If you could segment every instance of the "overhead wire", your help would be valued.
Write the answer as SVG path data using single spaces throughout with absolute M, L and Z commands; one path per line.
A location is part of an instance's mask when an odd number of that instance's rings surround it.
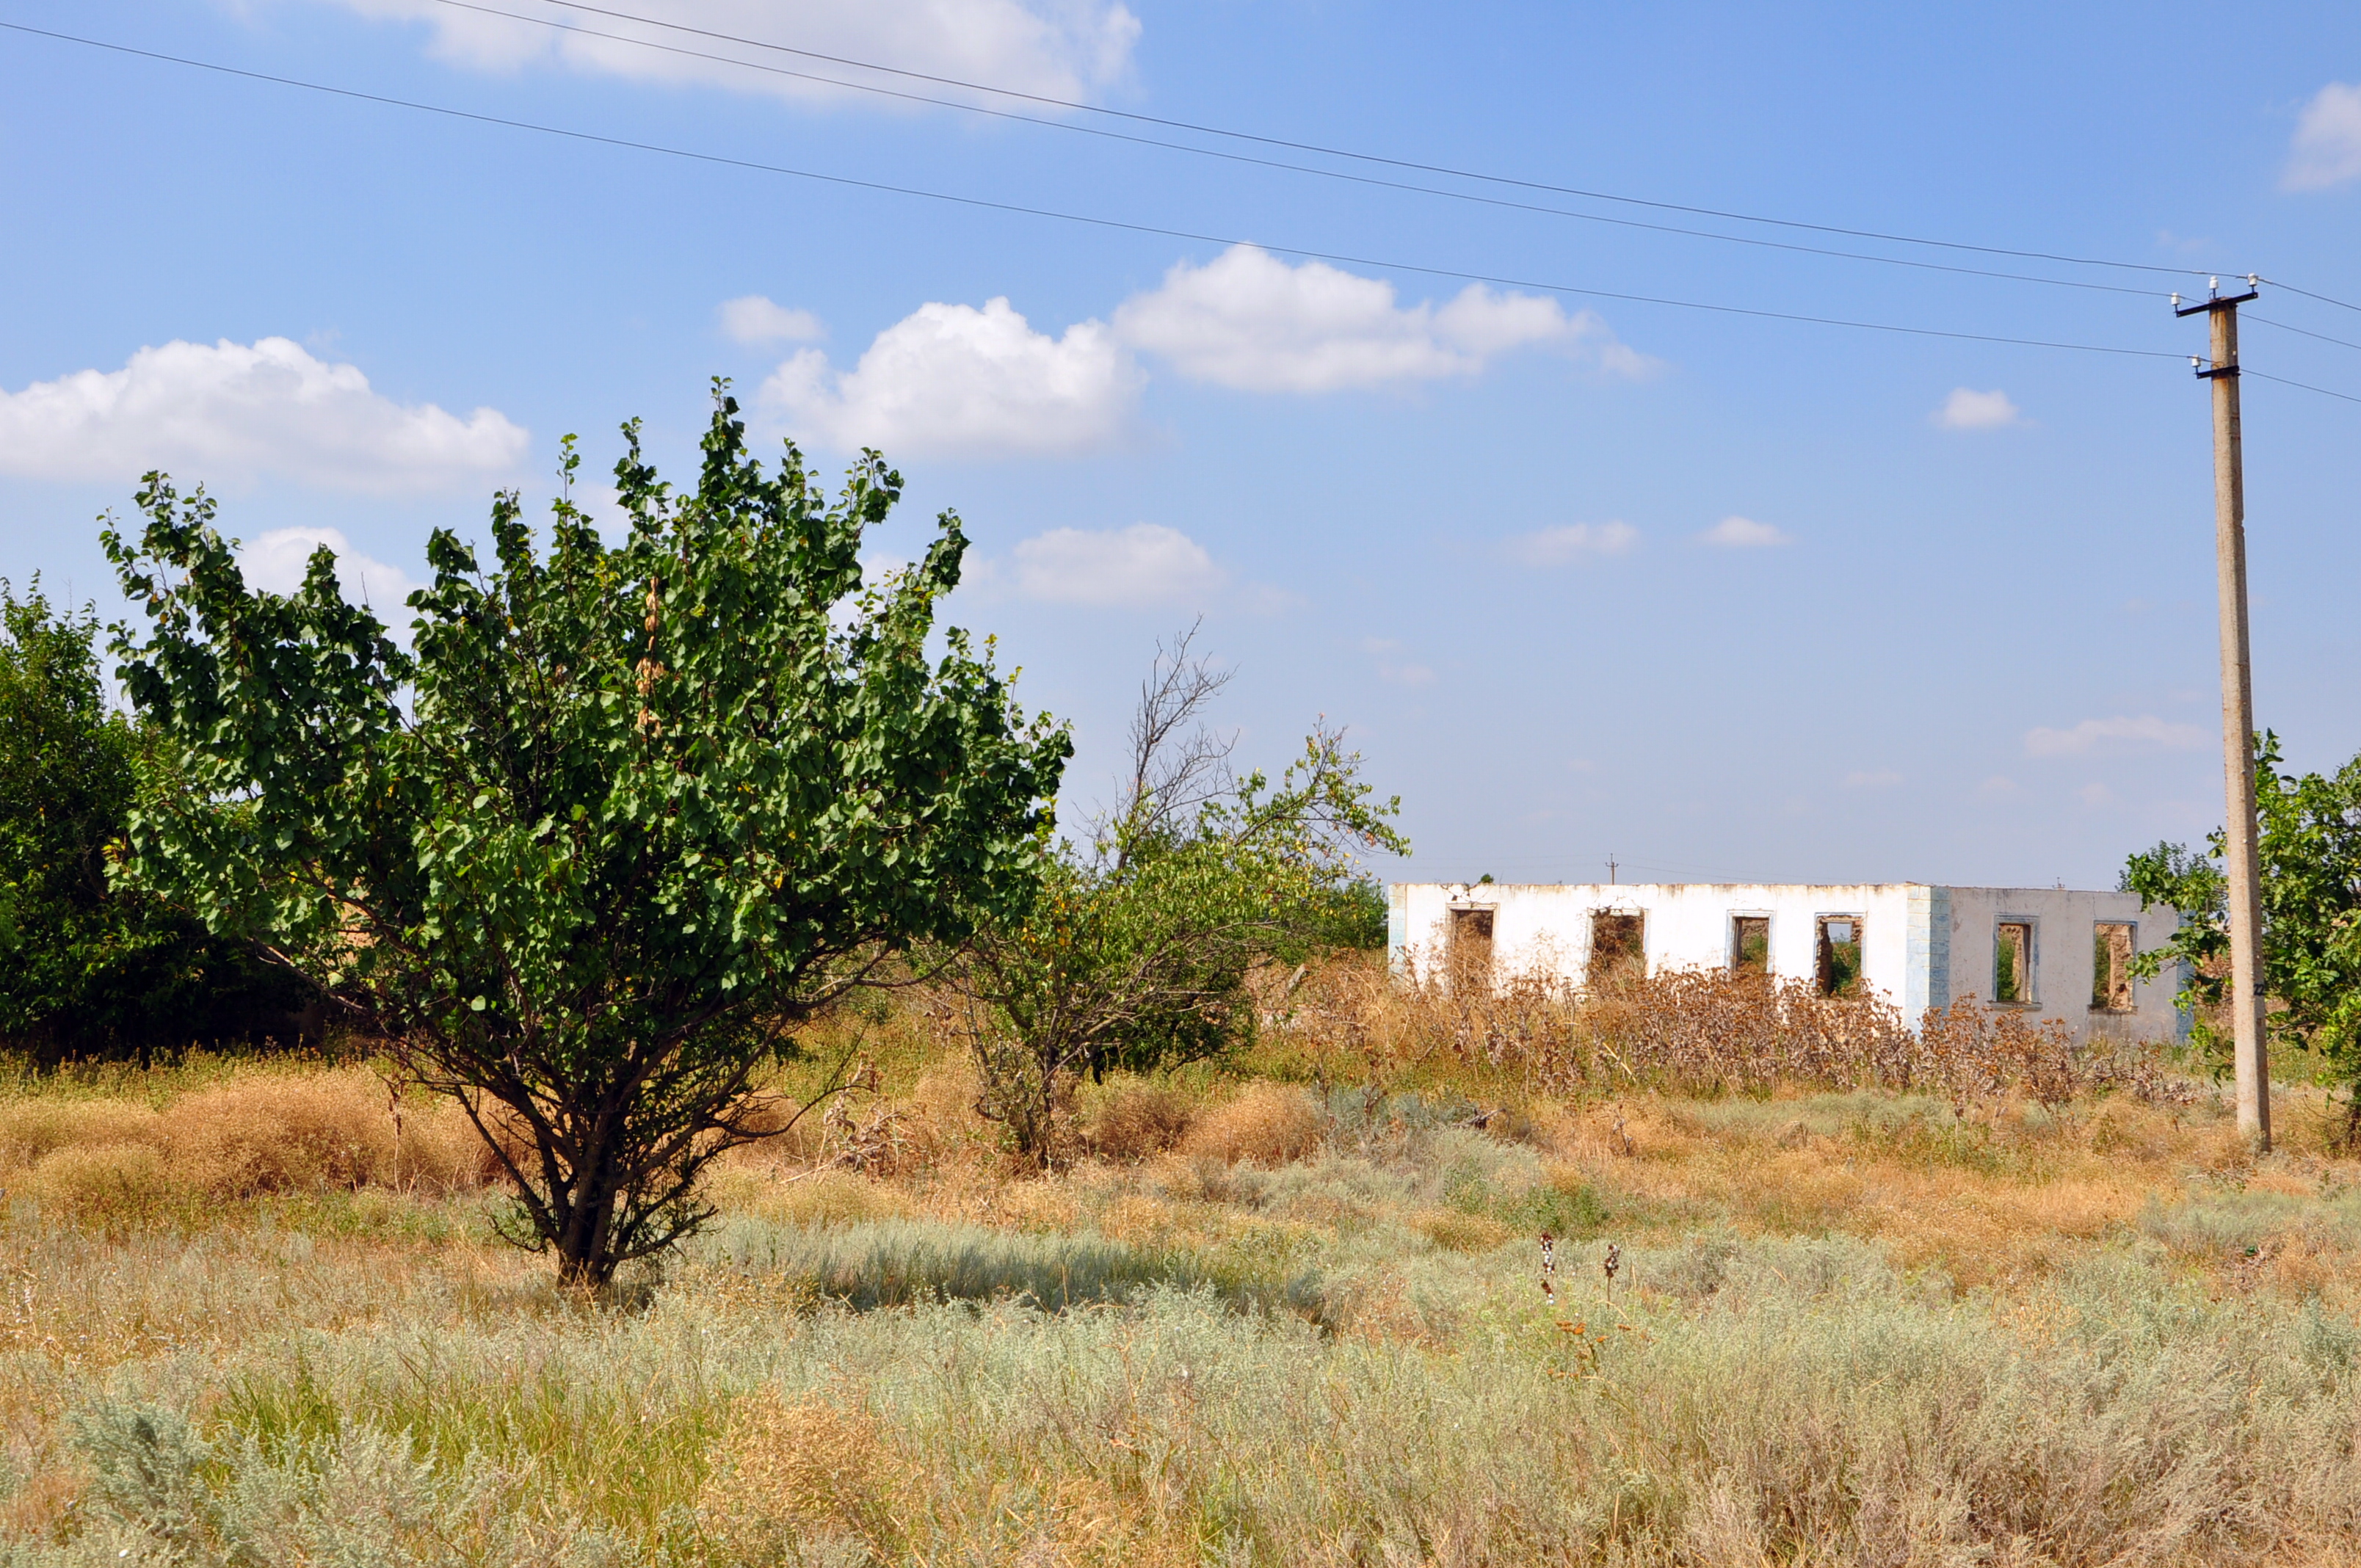
M 2217 276 L 2219 269 L 2177 267 L 1974 244 L 1781 218 L 1597 191 L 1358 151 L 1115 108 L 899 68 L 642 16 L 579 0 L 543 0 L 562 8 L 834 64 L 1064 109 L 1347 159 L 1563 195 L 1859 238 L 2067 264 L 2142 271 L 2174 277 Z M 437 4 L 478 9 L 469 0 L 436 0 Z
M 728 167 L 987 210 L 1225 247 L 1246 245 L 1307 259 L 1400 271 L 1501 287 L 1852 330 L 2137 357 L 2180 358 L 2178 352 L 1907 325 L 1690 300 L 1478 272 L 1232 237 L 807 170 L 467 110 L 210 61 L 2 20 L 0 29 L 238 78 L 470 122 Z M 2342 400 L 2361 402 L 2361 398 L 2248 368 L 2246 374 Z M 2025 256 L 2043 255 L 1946 242 L 1912 242 Z M 2295 293 L 2341 306 L 2342 302 L 2265 279 Z M 2307 335 L 2326 337 L 2297 327 L 2285 328 Z M 2091 265 L 2140 266 L 2128 263 L 2084 262 Z M 761 45 L 799 53 L 785 46 Z
M 1345 265 L 1406 272 L 1500 287 L 1763 319 L 1898 334 L 2137 357 L 2177 359 L 2186 356 L 2177 352 L 1906 325 L 1675 298 L 1479 272 L 1240 238 L 891 183 L 701 151 L 381 94 L 0 20 L 2 29 L 225 75 L 465 121 L 711 164 L 1009 214 L 1224 247 L 1247 245 L 1287 255 Z
M 2221 269 L 2170 266 L 1984 245 L 1790 219 L 1592 190 L 1286 138 L 1208 124 L 1141 113 L 911 70 L 690 25 L 577 0 L 542 0 L 543 4 L 579 13 L 915 81 L 1081 113 L 1420 172 L 1658 210 L 1890 243 L 2179 277 L 2218 276 Z M 435 0 L 436 4 L 554 27 L 565 25 L 486 6 L 474 0 Z M 2277 287 L 2340 308 L 2361 312 L 2360 305 L 2266 278 Z M 620 35 L 591 33 L 595 37 L 683 53 L 696 53 Z M 1214 151 L 1147 138 L 1124 138 L 1218 156 Z M 880 87 L 813 77 L 857 91 L 887 92 Z M 703 54 L 702 58 L 763 70 L 756 62 Z M 990 114 L 1004 113 L 929 98 L 917 100 Z M 1821 253 L 1908 265 L 1900 258 L 1869 258 L 1848 252 Z M 1008 116 L 1066 128 L 1084 129 L 1027 116 Z M 1560 214 L 1609 223 L 1602 214 Z M 1740 236 L 1703 235 L 1737 243 L 1749 243 Z M 2068 280 L 2019 279 L 2069 285 Z M 1675 233 L 1701 233 L 1672 228 Z
M 2258 280 L 2318 302 L 2361 313 L 2361 304 L 2356 304 L 2301 288 L 2273 278 L 2260 278 Z
M 2247 313 L 2241 317 L 2242 322 L 2259 324 L 2316 339 L 2341 346 L 2361 350 L 2361 344 Z
M 2270 381 L 2354 403 L 2361 403 L 2361 397 L 2304 383 L 2255 369 L 2250 366 L 2240 364 L 2239 375 Z
M 1571 220 L 1820 257 L 2062 288 L 2152 297 L 2153 289 L 2074 279 L 2064 279 L 1815 246 L 1604 214 L 1353 172 L 1135 134 L 869 83 L 609 32 L 464 0 L 436 0 L 446 6 L 575 35 L 763 73 L 1059 131 L 1365 186 Z M 654 27 L 674 26 L 651 18 L 631 17 Z M 785 46 L 749 45 L 774 49 Z

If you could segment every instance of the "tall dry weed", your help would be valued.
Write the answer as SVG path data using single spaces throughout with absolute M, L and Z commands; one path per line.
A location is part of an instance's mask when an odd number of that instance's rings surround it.
M 1323 1118 L 1310 1098 L 1299 1088 L 1259 1080 L 1246 1087 L 1235 1098 L 1199 1117 L 1179 1146 L 1182 1154 L 1228 1163 L 1276 1167 L 1304 1157 L 1319 1146 L 1324 1127 Z
M 1397 979 L 1373 959 L 1334 963 L 1305 985 L 1276 1026 L 1297 1038 L 1301 1054 L 1317 1062 L 1356 1061 L 1366 1078 L 1383 1083 L 1460 1069 L 1508 1075 L 1535 1095 L 1574 1095 L 1642 1087 L 1686 1093 L 1759 1092 L 1777 1086 L 1927 1091 L 1965 1106 L 2015 1094 L 2055 1109 L 2098 1090 L 2124 1090 L 2147 1101 L 2185 1095 L 2154 1047 L 2072 1040 L 2066 1025 L 1963 998 L 1925 1015 L 1914 1031 L 1897 1008 L 1880 999 L 1824 995 L 1811 981 L 1704 970 L 1671 970 L 1574 989 L 1549 972 L 1522 971 L 1484 981 L 1411 972 Z
M 171 1204 L 236 1201 L 271 1194 L 380 1187 L 440 1195 L 481 1187 L 495 1176 L 490 1152 L 455 1105 L 405 1102 L 366 1069 L 249 1072 L 170 1100 L 159 1109 L 130 1101 L 24 1098 L 0 1103 L 0 1180 L 77 1213 L 128 1218 Z
M 1197 1121 L 1197 1109 L 1188 1095 L 1173 1086 L 1127 1075 L 1114 1080 L 1086 1100 L 1081 1116 L 1081 1130 L 1085 1148 L 1101 1157 L 1119 1161 L 1137 1160 L 1170 1150 L 1186 1139 Z

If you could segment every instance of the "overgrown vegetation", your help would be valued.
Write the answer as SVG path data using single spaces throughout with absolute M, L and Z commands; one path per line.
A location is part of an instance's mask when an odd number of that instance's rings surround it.
M 401 1098 L 363 1070 L 192 1060 L 165 1070 L 93 1069 L 0 1086 L 0 1254 L 15 1413 L 0 1432 L 0 1538 L 16 1563 L 851 1564 L 963 1562 L 1325 1564 L 1995 1561 L 2073 1564 L 2343 1563 L 2361 1541 L 2350 1424 L 2361 1350 L 2361 1164 L 2334 1154 L 2327 1102 L 2285 1090 L 2281 1150 L 2257 1157 L 2209 1086 L 2173 1078 L 2147 1097 L 2086 1074 L 2060 1099 L 2030 1062 L 1958 1106 L 1940 1084 L 1837 1090 L 1733 1079 L 1708 1037 L 1758 998 L 1653 997 L 1685 1023 L 1637 1025 L 1637 992 L 1584 1002 L 1506 983 L 1491 997 L 1391 989 L 1367 959 L 1255 978 L 1264 1027 L 1223 1062 L 1078 1085 L 1071 1156 L 1051 1171 L 1016 1158 L 974 1110 L 974 1058 L 921 992 L 829 1009 L 812 1028 L 873 1054 L 872 1090 L 713 1167 L 719 1223 L 598 1306 L 564 1290 L 492 1239 L 493 1166 L 450 1159 L 474 1134 L 446 1101 Z M 824 1072 L 818 1060 L 765 1069 L 765 1089 L 800 1098 Z M 1536 1074 L 1587 1041 L 1593 1077 Z M 1542 1233 L 1554 1238 L 1554 1298 L 1539 1289 Z
M 1020 919 L 985 923 L 944 968 L 961 1001 L 960 1016 L 983 1077 L 982 1112 L 1004 1125 L 1020 1154 L 1038 1161 L 1057 1152 L 1060 1105 L 1075 1074 L 1151 1070 L 1210 1058 L 1251 1040 L 1257 1020 L 1248 978 L 1259 969 L 1301 962 L 1324 946 L 1367 944 L 1368 884 L 1356 874 L 1359 851 L 1409 852 L 1391 825 L 1399 801 L 1376 802 L 1339 730 L 1317 729 L 1274 784 L 1258 771 L 1240 776 L 1230 766 L 1232 743 L 1203 728 L 1204 712 L 1230 677 L 1192 654 L 1193 628 L 1159 651 L 1132 718 L 1130 767 L 1121 801 L 1083 847 L 1066 842 L 1045 870 L 1041 895 Z

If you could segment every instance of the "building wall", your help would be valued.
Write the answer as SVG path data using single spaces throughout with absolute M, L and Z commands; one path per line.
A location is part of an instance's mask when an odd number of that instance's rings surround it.
M 1816 976 L 1820 918 L 1845 916 L 1861 922 L 1862 979 L 1914 1023 L 1926 1008 L 1946 1006 L 1956 995 L 1993 996 L 1998 924 L 2017 919 L 2034 926 L 2031 1015 L 2065 1020 L 2078 1032 L 2145 1038 L 2176 1037 L 2181 1025 L 2170 1001 L 2180 983 L 2171 972 L 2135 985 L 2132 1013 L 2092 1012 L 2095 922 L 2132 923 L 2139 951 L 2163 946 L 2178 924 L 2172 910 L 2143 910 L 2135 894 L 2068 890 L 1953 888 L 1907 883 L 1877 884 L 1395 884 L 1389 891 L 1389 959 L 1396 972 L 1441 973 L 1451 909 L 1491 909 L 1495 975 L 1541 973 L 1580 985 L 1590 971 L 1592 916 L 1599 913 L 1642 915 L 1648 970 L 1729 966 L 1736 916 L 1768 916 L 1770 968 L 1775 976 Z
M 2002 921 L 2022 921 L 2034 927 L 2031 1011 L 2040 1016 L 2070 1019 L 2079 1029 L 2123 1038 L 2178 1038 L 2186 1026 L 2172 1004 L 2181 981 L 2176 969 L 2168 965 L 2153 981 L 2134 982 L 2134 1011 L 2117 1014 L 2093 1013 L 2089 1006 L 2097 967 L 2093 936 L 2098 921 L 2132 924 L 2138 952 L 2165 947 L 2178 927 L 2178 914 L 2169 908 L 2143 907 L 2136 894 L 2061 889 L 1948 888 L 1950 915 L 1950 959 L 1948 993 L 1934 1002 L 1938 1006 L 1964 994 L 1989 1000 L 1994 994 L 1997 927 Z

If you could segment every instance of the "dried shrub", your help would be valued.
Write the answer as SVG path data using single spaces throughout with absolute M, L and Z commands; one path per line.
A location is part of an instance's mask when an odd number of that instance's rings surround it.
M 1318 1146 L 1325 1124 L 1312 1100 L 1299 1089 L 1262 1080 L 1246 1087 L 1236 1098 L 1200 1117 L 1179 1146 L 1183 1154 L 1234 1164 L 1245 1163 L 1275 1167 L 1306 1157 Z
M 832 1537 L 861 1542 L 882 1558 L 897 1533 L 892 1505 L 906 1483 L 906 1468 L 872 1414 L 810 1395 L 789 1405 L 771 1388 L 737 1401 L 697 1509 L 706 1530 L 740 1560 L 754 1563 L 800 1562 L 803 1550 Z
M 1421 1211 L 1411 1217 L 1411 1227 L 1439 1247 L 1455 1252 L 1473 1254 L 1489 1252 L 1515 1237 L 1518 1233 L 1509 1225 L 1489 1217 L 1444 1209 Z
M 170 1201 L 228 1201 L 277 1193 L 375 1186 L 445 1192 L 480 1188 L 497 1175 L 492 1152 L 456 1107 L 404 1105 L 374 1073 L 353 1068 L 330 1071 L 256 1073 L 174 1099 L 160 1111 L 129 1102 L 27 1099 L 0 1106 L 0 1173 L 23 1168 L 28 1190 L 77 1212 L 123 1217 Z
M 397 1103 L 382 1081 L 363 1071 L 246 1078 L 175 1102 L 164 1114 L 176 1171 L 182 1180 L 215 1197 L 247 1197 L 265 1193 L 380 1185 L 451 1190 L 480 1184 L 489 1175 L 482 1139 L 442 1106 L 404 1108 L 397 1120 Z
M 166 1142 L 161 1119 L 150 1107 L 116 1100 L 88 1101 L 33 1098 L 0 1104 L 0 1170 L 31 1167 L 53 1151 L 70 1147 L 140 1145 L 159 1148 Z
M 1118 1160 L 1137 1160 L 1167 1151 L 1183 1143 L 1196 1120 L 1195 1110 L 1189 1097 L 1170 1086 L 1126 1076 L 1112 1082 L 1086 1103 L 1081 1122 L 1085 1147 L 1102 1157 Z
M 163 1153 L 148 1144 L 115 1143 L 57 1148 L 40 1158 L 26 1178 L 26 1188 L 39 1200 L 83 1218 L 104 1222 L 122 1222 L 148 1218 L 181 1193 Z
M 2076 1044 L 2067 1025 L 1963 998 L 1927 1014 L 1914 1032 L 1899 1011 L 1881 999 L 1827 996 L 1809 980 L 1708 970 L 1671 970 L 1576 990 L 1545 970 L 1495 977 L 1488 985 L 1454 984 L 1415 970 L 1398 981 L 1374 964 L 1338 965 L 1312 981 L 1278 1027 L 1321 1040 L 1298 1047 L 1316 1061 L 1342 1052 L 1357 1058 L 1359 1071 L 1380 1083 L 1444 1065 L 1503 1070 L 1521 1079 L 1532 1093 L 1563 1095 L 1632 1087 L 1705 1094 L 1763 1091 L 1776 1086 L 1915 1091 L 1941 1095 L 1961 1107 L 2018 1093 L 2054 1110 L 2093 1091 L 2118 1090 L 2149 1102 L 2187 1099 L 2191 1090 L 2169 1075 L 2158 1049 L 2096 1039 Z
M 918 1211 L 906 1193 L 893 1186 L 844 1168 L 812 1167 L 787 1176 L 735 1162 L 719 1167 L 711 1181 L 710 1197 L 719 1207 L 784 1225 L 825 1226 L 908 1217 Z

